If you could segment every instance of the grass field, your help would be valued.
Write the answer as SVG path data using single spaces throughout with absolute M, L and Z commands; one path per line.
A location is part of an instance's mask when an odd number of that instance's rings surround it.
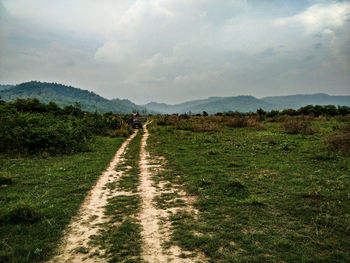
M 349 155 L 327 151 L 324 138 L 347 124 L 333 120 L 316 120 L 311 123 L 314 131 L 310 135 L 296 134 L 287 134 L 279 122 L 266 122 L 250 127 L 236 128 L 222 127 L 213 122 L 209 123 L 199 117 L 194 125 L 193 120 L 181 120 L 181 124 L 162 120 L 155 121 L 150 129 L 149 149 L 154 156 L 162 156 L 166 157 L 165 168 L 161 176 L 174 183 L 181 184 L 188 193 L 196 197 L 195 207 L 200 211 L 198 217 L 184 212 L 173 214 L 172 219 L 174 233 L 172 241 L 185 250 L 205 253 L 210 262 L 350 262 L 350 159 Z
M 99 137 L 91 151 L 69 155 L 48 156 L 44 158 L 41 156 L 20 158 L 0 157 L 0 229 L 0 262 L 40 262 L 48 259 L 58 245 L 63 230 L 69 222 L 72 216 L 76 214 L 86 194 L 90 189 L 100 174 L 104 170 L 115 153 L 126 138 L 113 138 Z

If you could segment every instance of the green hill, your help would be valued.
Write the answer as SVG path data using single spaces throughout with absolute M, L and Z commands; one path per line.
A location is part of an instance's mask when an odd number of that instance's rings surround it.
M 1 85 L 0 83 L 0 91 L 3 90 L 7 90 L 13 87 L 13 85 Z
M 1 100 L 10 101 L 15 100 L 18 98 L 38 98 L 41 102 L 46 103 L 52 101 L 56 102 L 60 106 L 64 106 L 79 103 L 81 104 L 83 110 L 92 111 L 96 110 L 102 113 L 104 112 L 125 113 L 131 113 L 134 111 L 142 111 L 143 108 L 127 100 L 123 100 L 117 99 L 109 100 L 89 91 L 60 84 L 32 81 L 17 85 L 5 90 L 0 91 Z

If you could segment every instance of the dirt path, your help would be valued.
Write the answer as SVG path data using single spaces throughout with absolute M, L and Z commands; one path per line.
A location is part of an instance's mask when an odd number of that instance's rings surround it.
M 79 211 L 78 216 L 74 218 L 64 236 L 62 245 L 59 250 L 59 254 L 50 261 L 50 263 L 79 263 L 84 262 L 89 263 L 98 262 L 106 262 L 106 260 L 99 258 L 98 254 L 104 254 L 100 252 L 98 247 L 88 244 L 90 236 L 97 235 L 101 228 L 101 224 L 106 222 L 106 218 L 104 218 L 104 207 L 106 206 L 108 198 L 110 198 L 111 192 L 106 186 L 109 183 L 118 181 L 119 177 L 115 168 L 121 160 L 121 157 L 124 153 L 128 144 L 137 134 L 138 130 L 136 130 L 122 145 L 116 153 L 109 165 L 109 167 L 102 173 L 97 182 L 85 199 Z
M 83 262 L 90 263 L 98 263 L 107 262 L 107 259 L 100 257 L 106 253 L 94 242 L 89 242 L 91 236 L 98 236 L 103 228 L 103 224 L 108 224 L 109 220 L 104 214 L 106 206 L 110 198 L 122 195 L 130 196 L 135 194 L 141 196 L 141 208 L 138 217 L 142 230 L 141 234 L 142 238 L 142 258 L 145 262 L 152 263 L 184 263 L 205 262 L 203 255 L 190 257 L 191 252 L 182 251 L 178 246 L 174 245 L 165 248 L 164 244 L 170 241 L 172 234 L 171 224 L 169 219 L 170 215 L 182 210 L 194 214 L 198 214 L 192 205 L 193 202 L 180 187 L 175 185 L 165 187 L 163 186 L 171 184 L 164 180 L 157 183 L 152 179 L 162 168 L 163 158 L 151 158 L 146 149 L 149 133 L 147 129 L 147 123 L 144 127 L 144 132 L 141 141 L 139 169 L 140 167 L 140 179 L 137 193 L 126 192 L 121 189 L 117 188 L 113 190 L 106 186 L 110 183 L 118 183 L 123 176 L 128 176 L 126 171 L 117 172 L 116 169 L 118 165 L 123 163 L 127 146 L 130 142 L 137 134 L 138 130 L 124 142 L 111 161 L 107 170 L 102 173 L 96 184 L 89 193 L 82 205 L 77 216 L 72 221 L 64 235 L 63 241 L 58 254 L 48 263 L 79 263 Z M 159 208 L 156 204 L 156 199 L 167 193 L 177 193 L 177 199 L 182 199 L 184 205 L 180 207 Z M 186 258 L 182 257 L 183 253 L 188 256 Z
M 155 183 L 152 179 L 155 170 L 160 169 L 161 164 L 149 159 L 149 154 L 146 150 L 148 136 L 150 135 L 145 124 L 144 133 L 141 141 L 140 160 L 140 181 L 139 190 L 142 200 L 141 211 L 139 216 L 142 228 L 143 229 L 141 234 L 143 238 L 142 257 L 147 263 L 185 263 L 204 262 L 203 257 L 189 258 L 180 257 L 181 254 L 185 254 L 178 246 L 171 246 L 170 248 L 166 248 L 163 246 L 165 242 L 169 241 L 172 232 L 170 227 L 169 216 L 171 213 L 176 212 L 176 209 L 160 209 L 156 207 L 155 200 L 158 197 L 163 193 L 170 192 L 162 187 L 155 187 Z M 189 203 L 186 209 L 196 213 Z M 184 194 L 184 202 L 189 202 Z M 169 191 L 177 191 L 173 189 Z

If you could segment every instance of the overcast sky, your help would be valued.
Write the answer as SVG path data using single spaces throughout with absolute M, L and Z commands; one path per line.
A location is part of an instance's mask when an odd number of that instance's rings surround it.
M 300 0 L 76 0 L 0 0 L 0 84 L 14 84 L 34 80 L 61 83 L 93 91 L 106 98 L 127 98 L 140 104 L 152 101 L 174 103 L 212 96 L 252 95 L 258 97 L 274 95 L 303 94 L 324 92 L 333 95 L 350 95 L 350 1 Z

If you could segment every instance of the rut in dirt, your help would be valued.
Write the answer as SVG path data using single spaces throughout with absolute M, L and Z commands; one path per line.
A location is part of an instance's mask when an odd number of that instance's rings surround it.
M 63 237 L 62 244 L 59 249 L 58 255 L 49 261 L 49 263 L 93 263 L 106 262 L 106 260 L 97 256 L 102 254 L 98 246 L 90 244 L 90 236 L 98 235 L 102 224 L 108 221 L 104 216 L 105 207 L 112 193 L 106 186 L 109 183 L 116 182 L 119 180 L 119 176 L 116 170 L 117 165 L 121 162 L 121 157 L 125 152 L 127 146 L 130 142 L 137 134 L 139 130 L 136 130 L 122 145 L 118 150 L 110 163 L 108 168 L 101 174 L 94 187 L 90 191 L 84 201 L 76 217 L 74 217 Z
M 104 252 L 98 244 L 91 242 L 91 236 L 99 236 L 104 224 L 109 224 L 109 218 L 105 217 L 105 208 L 110 198 L 114 196 L 121 196 L 129 194 L 120 189 L 112 190 L 105 186 L 111 183 L 119 183 L 121 176 L 128 176 L 126 172 L 118 173 L 116 167 L 124 161 L 125 157 L 126 149 L 131 141 L 137 135 L 138 129 L 124 142 L 111 161 L 107 170 L 102 173 L 96 184 L 89 192 L 81 207 L 77 216 L 73 219 L 64 235 L 62 244 L 60 247 L 58 255 L 49 261 L 49 263 L 78 263 L 82 262 L 93 263 L 100 263 L 108 262 Z M 164 190 L 160 185 L 167 183 L 163 181 L 156 186 L 152 178 L 155 174 L 155 170 L 160 169 L 162 164 L 157 162 L 156 158 L 151 158 L 146 148 L 149 135 L 146 122 L 144 126 L 144 132 L 141 139 L 139 169 L 140 167 L 138 192 L 133 194 L 139 195 L 141 199 L 140 213 L 136 215 L 141 225 L 142 247 L 141 257 L 144 263 L 184 263 L 205 262 L 202 257 L 184 258 L 180 256 L 187 253 L 175 245 L 165 248 L 164 244 L 169 241 L 172 235 L 172 231 L 169 216 L 172 213 L 176 213 L 177 209 L 161 209 L 156 206 L 155 199 L 170 190 Z M 186 201 L 186 195 L 184 192 L 184 201 L 188 203 L 187 209 L 191 212 L 196 213 L 190 203 Z M 178 191 L 179 189 L 174 189 L 170 191 Z
M 187 258 L 180 257 L 181 255 L 186 253 L 179 248 L 180 247 L 174 245 L 169 248 L 164 248 L 164 243 L 168 242 L 172 234 L 169 219 L 169 212 L 175 212 L 175 210 L 160 209 L 156 207 L 155 199 L 164 192 L 161 187 L 155 187 L 155 183 L 152 178 L 154 175 L 154 168 L 159 169 L 161 164 L 152 165 L 151 163 L 150 155 L 146 149 L 149 133 L 147 129 L 148 122 L 144 128 L 144 133 L 141 141 L 140 158 L 140 180 L 139 191 L 141 198 L 141 210 L 139 218 L 142 228 L 141 234 L 143 239 L 142 252 L 142 257 L 145 262 L 152 263 L 185 263 L 204 262 L 203 257 Z M 194 210 L 189 203 L 187 209 Z

